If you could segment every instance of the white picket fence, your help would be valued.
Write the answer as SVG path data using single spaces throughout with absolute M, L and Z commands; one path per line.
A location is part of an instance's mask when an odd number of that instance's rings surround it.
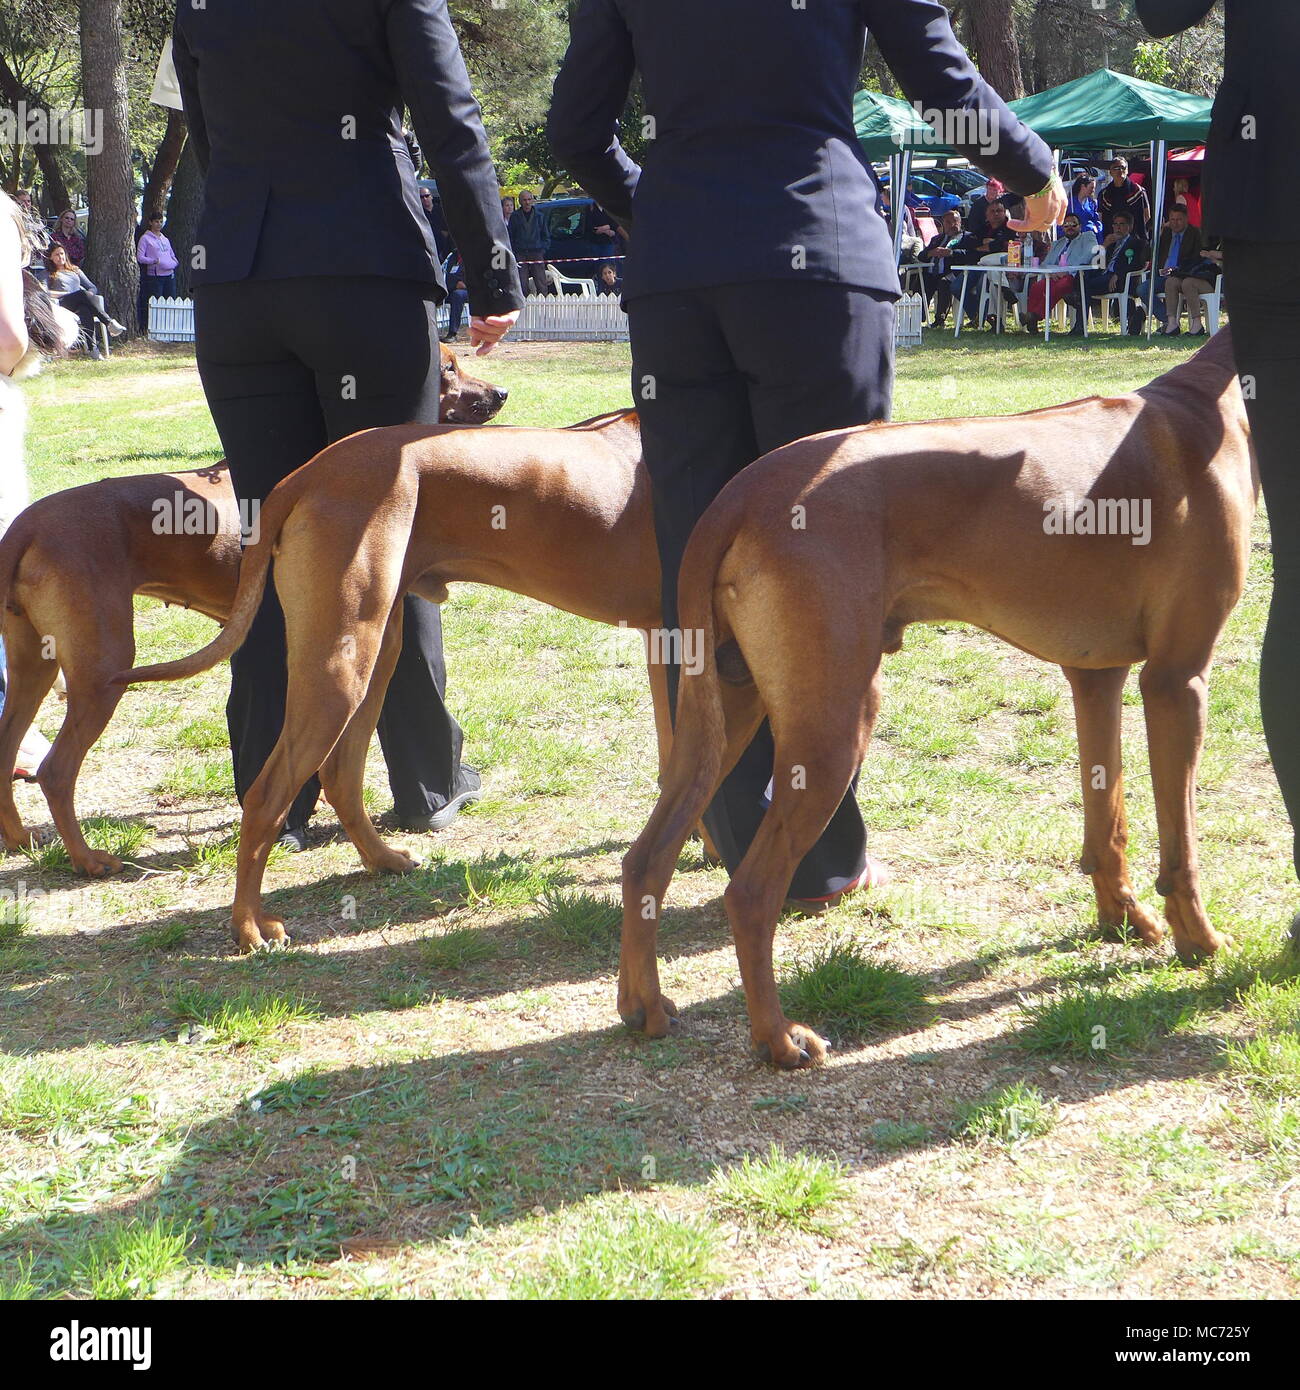
M 627 319 L 615 296 L 607 295 L 597 297 L 534 295 L 527 297 L 517 325 L 510 336 L 517 341 L 628 341 Z M 193 300 L 179 298 L 158 298 L 148 301 L 148 336 L 156 342 L 192 342 L 194 338 Z M 919 294 L 906 294 L 896 304 L 895 344 L 899 349 L 921 346 L 925 302 Z M 438 332 L 445 332 L 448 326 L 448 306 L 444 303 L 437 308 Z
M 512 338 L 522 341 L 609 341 L 624 342 L 628 340 L 627 319 L 615 295 L 588 296 L 567 295 L 527 295 L 517 326 L 510 333 Z
M 194 324 L 193 301 L 185 298 L 151 298 L 148 302 L 148 336 L 151 340 L 165 342 L 194 342 Z
M 897 349 L 919 347 L 922 342 L 922 330 L 925 314 L 925 301 L 919 293 L 903 294 L 896 305 L 895 344 Z

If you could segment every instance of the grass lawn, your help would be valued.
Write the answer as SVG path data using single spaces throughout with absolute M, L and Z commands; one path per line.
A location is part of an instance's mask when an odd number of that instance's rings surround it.
M 605 631 L 503 592 L 462 586 L 445 607 L 451 702 L 488 790 L 481 806 L 437 838 L 405 837 L 426 863 L 405 879 L 367 878 L 326 810 L 309 853 L 272 861 L 267 896 L 293 932 L 290 951 L 236 959 L 227 937 L 237 813 L 224 743 L 224 669 L 183 685 L 134 689 L 85 767 L 79 810 L 130 864 L 113 882 L 76 880 L 49 850 L 1 864 L 0 938 L 0 1295 L 154 1296 L 877 1297 L 1295 1297 L 1300 1270 L 1299 1206 L 1291 1185 L 1300 1157 L 1300 969 L 1278 942 L 1297 900 L 1284 819 L 1265 756 L 1255 689 L 1270 562 L 1260 529 L 1249 588 L 1220 646 L 1199 796 L 1203 875 L 1211 918 L 1237 940 L 1235 952 L 1198 971 L 1178 968 L 1168 953 L 1098 940 L 1089 881 L 1077 871 L 1082 819 L 1069 693 L 1061 673 L 958 625 L 915 630 L 886 664 L 884 708 L 859 791 L 877 854 L 895 871 L 890 889 L 778 932 L 779 979 L 837 1044 L 825 1069 L 780 1075 L 750 1062 L 738 973 L 719 899 L 725 880 L 687 847 L 662 933 L 664 987 L 683 1009 L 684 1034 L 657 1044 L 623 1031 L 614 1010 L 619 857 L 654 802 L 653 728 L 643 670 L 611 664 Z M 111 474 L 197 466 L 220 455 L 188 351 L 62 365 L 32 384 L 31 474 L 37 494 Z M 1008 412 L 1139 386 L 1188 353 L 1187 344 L 931 338 L 899 362 L 898 419 Z M 483 365 L 512 394 L 502 423 L 561 425 L 628 402 L 626 347 L 516 344 Z M 1158 850 L 1136 680 L 1125 713 L 1135 884 L 1152 904 Z M 138 602 L 141 661 L 179 656 L 210 638 L 204 618 Z M 375 813 L 389 805 L 382 763 L 372 756 L 368 794 Z M 21 787 L 19 803 L 30 823 L 50 828 L 39 792 Z M 40 722 L 52 736 L 63 710 L 51 697 Z

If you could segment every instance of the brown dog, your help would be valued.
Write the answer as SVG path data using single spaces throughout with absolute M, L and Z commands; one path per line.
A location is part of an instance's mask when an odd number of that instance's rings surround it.
M 135 658 L 132 596 L 138 593 L 194 609 L 224 624 L 234 599 L 240 566 L 240 515 L 224 461 L 196 471 L 113 478 L 51 494 L 24 509 L 0 541 L 0 621 L 8 662 L 6 700 L 0 718 L 0 769 L 12 769 L 19 744 L 61 667 L 66 678 L 68 707 L 64 723 L 37 776 L 74 868 L 93 877 L 118 870 L 121 861 L 86 844 L 74 810 L 75 783 L 85 755 L 106 727 L 124 691 L 110 680 Z M 492 419 L 507 399 L 506 390 L 468 376 L 445 344 L 441 349 L 440 410 L 447 421 L 476 424 Z M 18 814 L 9 777 L 0 775 L 0 836 L 11 851 L 34 843 Z
M 209 668 L 238 648 L 259 605 L 272 556 L 288 641 L 288 685 L 284 733 L 244 799 L 233 922 L 234 940 L 245 951 L 287 939 L 282 922 L 263 913 L 260 892 L 268 854 L 292 797 L 313 772 L 368 869 L 408 871 L 415 861 L 383 843 L 365 811 L 362 796 L 365 754 L 400 645 L 403 596 L 408 590 L 440 603 L 452 581 L 497 585 L 596 621 L 648 630 L 660 623 L 659 567 L 637 415 L 622 411 L 564 429 L 397 427 L 360 433 L 327 448 L 275 488 L 261 510 L 259 542 L 246 549 L 229 624 L 210 646 L 182 660 L 122 673 L 122 681 L 179 679 Z M 662 664 L 651 662 L 657 714 L 666 710 Z M 658 718 L 661 760 L 666 752 L 666 719 Z
M 967 622 L 1064 669 L 1075 699 L 1085 814 L 1083 868 L 1093 879 L 1101 924 L 1130 927 L 1149 945 L 1163 935 L 1155 917 L 1137 902 L 1128 876 L 1120 746 L 1122 688 L 1131 665 L 1139 661 L 1161 846 L 1158 883 L 1179 955 L 1190 959 L 1215 951 L 1223 942 L 1207 920 L 1199 892 L 1194 816 L 1195 777 L 1206 714 L 1207 675 L 1218 636 L 1244 585 L 1256 487 L 1243 402 L 1227 329 L 1191 359 L 1133 395 L 1095 398 L 1015 416 L 861 428 L 816 436 L 773 452 L 726 486 L 691 537 L 680 576 L 682 631 L 697 633 L 705 659 L 681 683 L 674 745 L 656 811 L 624 860 L 624 920 L 618 1008 L 626 1023 L 657 1037 L 668 1032 L 675 1009 L 659 990 L 655 941 L 660 906 L 686 835 L 765 715 L 776 739 L 771 807 L 725 894 L 758 1057 L 788 1068 L 821 1061 L 826 1047 L 810 1028 L 784 1018 L 773 974 L 773 933 L 794 869 L 828 822 L 866 751 L 878 707 L 880 655 L 898 650 L 909 622 Z

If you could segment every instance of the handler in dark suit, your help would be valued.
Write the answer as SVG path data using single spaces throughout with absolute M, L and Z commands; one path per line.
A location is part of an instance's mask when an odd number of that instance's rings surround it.
M 623 287 L 632 340 L 634 397 L 641 412 L 644 454 L 653 481 L 656 528 L 663 569 L 665 626 L 677 627 L 676 582 L 681 558 L 692 526 L 729 479 L 763 453 L 807 434 L 887 417 L 892 390 L 894 306 L 899 290 L 889 229 L 876 210 L 880 190 L 853 133 L 852 105 L 869 26 L 909 96 L 934 109 L 979 108 L 991 117 L 989 148 L 963 147 L 988 172 L 1031 197 L 1032 226 L 1046 225 L 1065 205 L 1049 149 L 1017 120 L 978 75 L 952 33 L 945 8 L 931 0 L 825 0 L 808 7 L 737 0 L 583 0 L 572 22 L 571 45 L 556 84 L 548 134 L 557 159 L 632 234 Z M 827 901 L 871 879 L 863 823 L 852 791 L 793 877 L 792 897 Z M 715 798 L 707 823 L 729 869 L 737 868 L 763 815 L 774 750 L 766 725 Z M 635 69 L 641 71 L 651 138 L 644 174 L 619 145 L 616 131 Z
M 471 339 L 486 351 L 508 328 L 520 303 L 516 265 L 505 234 L 496 178 L 445 0 L 221 0 L 201 8 L 179 0 L 172 49 L 192 142 L 205 176 L 204 207 L 195 237 L 195 307 L 198 368 L 240 502 L 261 502 L 277 483 L 330 442 L 367 427 L 438 419 L 439 350 L 434 311 L 446 293 L 401 121 L 402 101 L 409 106 L 461 256 L 471 311 Z M 445 671 L 437 606 L 409 596 L 405 601 L 403 646 L 378 725 L 399 824 L 406 828 L 441 828 L 478 790 L 478 774 L 461 766 L 461 730 L 444 706 Z M 239 797 L 258 775 L 282 728 L 286 681 L 283 618 L 270 585 L 261 611 L 233 663 L 228 718 Z M 290 845 L 300 847 L 319 788 L 314 778 L 296 800 L 285 823 Z
M 1295 58 L 1300 49 L 1300 7 L 1292 0 L 1225 0 L 1225 74 L 1215 101 L 1202 180 L 1202 214 L 1205 233 L 1223 238 L 1224 277 L 1238 368 L 1242 377 L 1271 531 L 1274 575 L 1273 594 L 1261 658 L 1261 712 L 1272 761 L 1293 827 L 1300 828 L 1300 722 L 1295 714 L 1300 692 L 1300 466 L 1296 443 L 1300 432 L 1300 184 L 1294 176 L 1294 147 L 1300 124 L 1300 82 L 1296 81 Z M 1213 8 L 1213 0 L 1137 0 L 1137 11 L 1151 34 L 1163 38 L 1201 22 Z M 1296 866 L 1300 872 L 1300 839 L 1296 840 Z M 1292 934 L 1300 933 L 1300 916 Z

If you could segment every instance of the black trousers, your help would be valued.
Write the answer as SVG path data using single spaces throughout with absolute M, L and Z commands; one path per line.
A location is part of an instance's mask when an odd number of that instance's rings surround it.
M 279 481 L 329 443 L 362 429 L 415 421 L 438 422 L 439 361 L 433 285 L 375 277 L 252 280 L 198 287 L 195 298 L 198 369 L 241 504 L 260 503 Z M 437 811 L 458 789 L 462 732 L 444 705 L 445 673 L 438 607 L 409 595 L 404 601 L 403 644 L 377 727 L 398 814 L 411 817 Z M 227 710 L 237 793 L 242 801 L 279 737 L 283 723 L 287 681 L 283 615 L 272 583 L 245 642 L 232 659 L 231 690 Z M 295 800 L 285 824 L 303 827 L 317 802 L 320 785 L 314 777 Z
M 644 457 L 652 480 L 655 523 L 663 577 L 664 626 L 677 628 L 677 575 L 690 532 L 709 504 L 733 476 L 764 453 L 812 433 L 888 418 L 892 396 L 894 309 L 892 297 L 825 282 L 778 281 L 643 296 L 627 304 L 633 361 L 633 393 L 641 418 Z M 704 820 L 729 870 L 734 871 L 745 855 L 766 809 L 775 749 L 766 722 L 714 798 Z M 821 837 L 796 870 L 790 890 L 793 896 L 812 899 L 836 892 L 861 873 L 866 861 L 866 831 L 851 788 Z M 675 709 L 679 669 L 668 667 L 671 707 Z
M 1259 243 L 1230 240 L 1224 244 L 1224 275 L 1238 369 L 1242 379 L 1270 527 L 1274 574 L 1272 598 L 1261 657 L 1260 692 L 1262 719 L 1272 762 L 1293 827 L 1300 827 L 1300 718 L 1296 717 L 1300 694 L 1300 459 L 1297 455 L 1297 438 L 1300 433 L 1300 242 Z M 1300 873 L 1300 840 L 1295 849 L 1296 867 Z

